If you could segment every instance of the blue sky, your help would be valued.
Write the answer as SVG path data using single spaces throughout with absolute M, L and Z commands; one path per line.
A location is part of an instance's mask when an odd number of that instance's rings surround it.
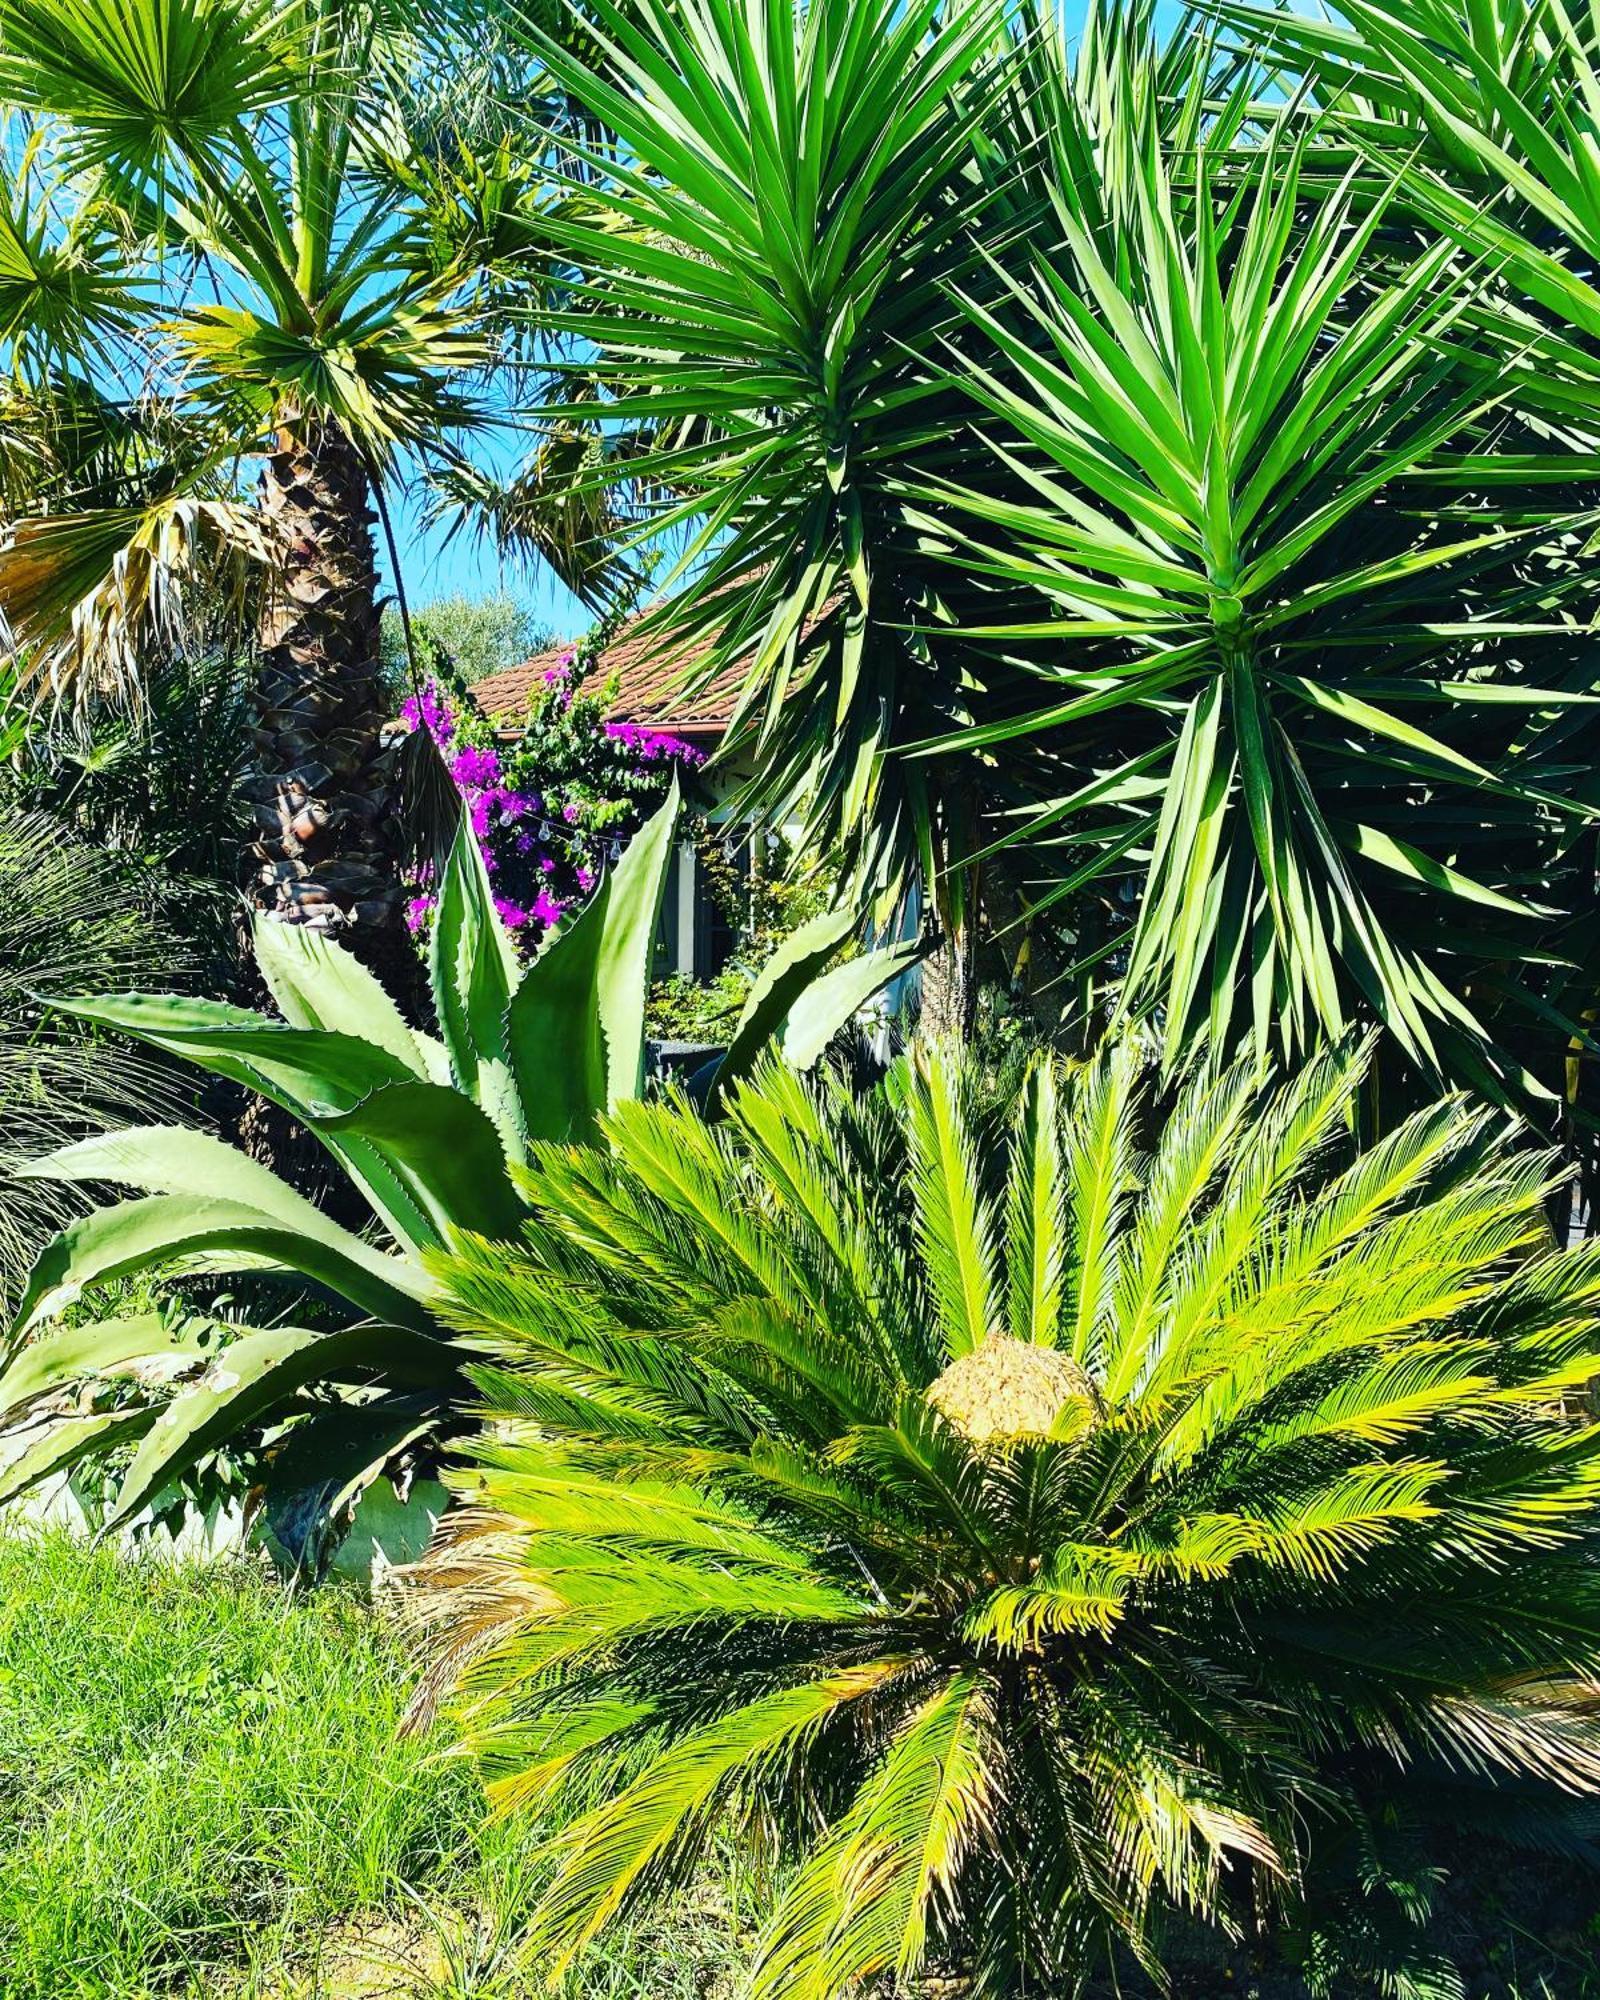
M 414 610 L 445 596 L 480 598 L 507 595 L 528 606 L 537 620 L 560 636 L 579 636 L 592 622 L 592 614 L 555 579 L 544 564 L 502 563 L 491 542 L 463 533 L 448 541 L 444 527 L 424 525 L 415 506 L 399 499 L 393 506 L 394 525 L 408 596 Z M 380 567 L 387 573 L 386 552 L 380 553 Z

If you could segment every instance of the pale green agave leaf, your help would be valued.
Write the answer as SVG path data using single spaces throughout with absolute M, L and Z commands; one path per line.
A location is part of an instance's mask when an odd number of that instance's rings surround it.
M 665 802 L 639 832 L 578 917 L 559 931 L 550 946 L 528 967 L 508 1013 L 508 1044 L 530 1139 L 565 1142 L 587 1138 L 602 1112 L 640 1093 L 643 1081 L 646 1001 L 657 928 L 680 807 L 676 783 Z
M 293 1274 L 323 1285 L 372 1316 L 429 1332 L 434 1324 L 426 1304 L 431 1282 L 416 1262 L 380 1253 L 319 1215 L 319 1228 L 312 1232 L 248 1204 L 224 1199 L 201 1200 L 189 1195 L 158 1195 L 91 1212 L 60 1231 L 35 1262 L 13 1328 L 20 1335 L 65 1308 L 90 1284 L 175 1265 L 192 1273 L 266 1269 Z
M 439 1382 L 453 1374 L 453 1360 L 446 1344 L 393 1326 L 364 1325 L 331 1332 L 286 1327 L 248 1332 L 219 1352 L 198 1383 L 175 1397 L 151 1423 L 124 1480 L 107 1527 L 126 1521 L 200 1458 L 312 1382 L 346 1380 L 351 1372 L 378 1370 L 405 1381 Z
M 430 979 L 442 1039 L 458 1087 L 493 1120 L 510 1154 L 520 1160 L 524 1155 L 527 1134 L 507 1049 L 507 1015 L 522 974 L 514 945 L 494 906 L 492 887 L 470 823 L 461 818 L 441 882 L 430 942 Z
M 425 1057 L 398 1007 L 376 976 L 353 955 L 316 930 L 258 913 L 251 928 L 256 963 L 281 1014 L 291 1027 L 352 1035 L 383 1050 L 422 1078 L 430 1074 Z
M 87 1378 L 165 1374 L 197 1365 L 221 1338 L 215 1322 L 201 1318 L 172 1319 L 160 1313 L 148 1313 L 66 1329 L 33 1340 L 18 1350 L 0 1376 L 0 1419 L 6 1418 L 34 1401 Z

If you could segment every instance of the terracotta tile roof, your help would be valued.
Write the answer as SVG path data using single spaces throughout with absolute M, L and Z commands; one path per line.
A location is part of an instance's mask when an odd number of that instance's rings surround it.
M 593 670 L 592 684 L 601 685 L 614 677 L 617 683 L 610 719 L 679 731 L 687 735 L 721 736 L 731 719 L 742 677 L 735 665 L 694 696 L 683 693 L 682 679 L 707 652 L 707 646 L 671 646 L 659 639 L 639 636 L 637 617 L 623 625 Z M 513 728 L 524 716 L 531 695 L 543 687 L 546 672 L 559 666 L 569 647 L 564 642 L 478 681 L 471 690 L 474 700 L 491 719 Z

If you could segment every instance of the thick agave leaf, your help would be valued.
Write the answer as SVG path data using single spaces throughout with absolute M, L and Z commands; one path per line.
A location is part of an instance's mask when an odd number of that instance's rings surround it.
M 429 1284 L 416 1265 L 377 1252 L 319 1216 L 315 1233 L 239 1201 L 160 1195 L 94 1211 L 61 1231 L 36 1260 L 13 1330 L 21 1336 L 75 1300 L 87 1284 L 113 1280 L 157 1267 L 179 1266 L 190 1272 L 274 1271 L 312 1280 L 374 1315 L 428 1332 L 433 1322 L 423 1301 Z
M 440 1030 L 458 1087 L 493 1119 L 511 1156 L 522 1159 L 527 1135 L 508 1054 L 507 1016 L 521 976 L 517 953 L 495 909 L 491 885 L 470 823 L 461 819 L 441 883 L 430 946 L 430 978 Z
M 226 1254 L 229 1245 L 214 1234 L 233 1225 L 254 1233 L 244 1268 L 266 1256 L 356 1299 L 363 1309 L 394 1317 L 394 1301 L 421 1299 L 427 1287 L 419 1267 L 380 1251 L 338 1225 L 264 1166 L 211 1135 L 174 1126 L 115 1131 L 63 1148 L 22 1168 L 28 1177 L 83 1183 L 112 1182 L 171 1200 L 170 1213 L 179 1231 L 172 1254 L 184 1254 L 182 1244 L 201 1249 L 190 1220 L 210 1217 L 204 1255 Z M 74 1276 L 78 1258 L 89 1262 L 120 1253 L 138 1234 L 120 1232 L 115 1218 L 136 1207 L 155 1215 L 149 1203 L 97 1211 L 62 1232 L 38 1259 L 18 1322 L 22 1325 L 42 1272 L 57 1270 L 57 1284 L 88 1281 Z M 156 1241 L 142 1263 L 161 1261 L 163 1251 Z M 62 1247 L 71 1238 L 77 1245 L 74 1255 L 64 1266 Z M 438 1234 L 421 1208 L 425 1241 Z M 267 1248 L 263 1230 L 275 1234 L 282 1251 Z M 418 1310 L 414 1303 L 397 1315 L 410 1321 Z M 344 1279 L 354 1276 L 362 1291 L 347 1291 Z M 416 1082 L 414 1090 L 427 1093 L 435 1088 Z M 209 1268 L 238 1268 L 226 1262 Z
M 0 1375 L 0 1419 L 7 1418 L 38 1399 L 86 1378 L 138 1375 L 151 1366 L 162 1371 L 196 1365 L 220 1338 L 215 1322 L 202 1318 L 174 1320 L 156 1312 L 64 1329 L 24 1345 Z
M 154 1411 L 142 1408 L 69 1417 L 50 1425 L 37 1440 L 0 1472 L 0 1505 L 4 1505 L 53 1476 L 67 1470 L 86 1457 L 103 1452 L 141 1435 L 153 1421 Z
M 382 1086 L 349 1112 L 318 1122 L 317 1131 L 335 1140 L 353 1136 L 368 1141 L 387 1163 L 394 1189 L 408 1200 L 411 1220 L 406 1236 L 409 1243 L 441 1245 L 449 1227 L 471 1228 L 492 1236 L 514 1236 L 525 1212 L 507 1177 L 507 1156 L 491 1118 L 458 1091 L 416 1080 Z
M 828 971 L 828 963 L 860 926 L 859 914 L 847 905 L 819 914 L 795 930 L 776 951 L 753 986 L 725 1054 L 705 1066 L 691 1081 L 690 1095 L 714 1116 L 728 1088 L 749 1074 L 762 1053 L 776 1040 L 793 1068 L 809 1069 L 860 1008 L 923 955 L 923 945 L 914 942 L 870 951 Z
M 509 1009 L 507 1039 L 529 1139 L 565 1142 L 588 1137 L 601 1113 L 640 1093 L 643 1081 L 645 1008 L 657 929 L 680 804 L 676 783 L 665 802 L 638 833 L 578 918 L 559 932 L 553 942 L 527 970 Z
M 397 1454 L 429 1435 L 447 1402 L 443 1391 L 404 1394 L 384 1394 L 367 1401 L 340 1401 L 298 1420 L 271 1457 L 267 1517 L 273 1534 L 292 1553 L 299 1553 L 320 1524 L 337 1517 Z
M 449 1346 L 401 1327 L 363 1324 L 333 1332 L 283 1327 L 248 1332 L 221 1352 L 198 1383 L 177 1396 L 156 1418 L 136 1453 L 106 1525 L 112 1528 L 134 1515 L 160 1491 L 212 1449 L 271 1412 L 309 1383 L 346 1380 L 372 1371 L 423 1385 L 447 1382 L 455 1371 Z
M 354 955 L 310 927 L 258 914 L 252 928 L 254 959 L 281 1014 L 290 1027 L 349 1035 L 378 1047 L 424 1079 L 432 1073 L 413 1032 L 383 985 Z
M 379 1148 L 353 1131 L 336 1135 L 321 1130 L 321 1120 L 349 1112 L 380 1086 L 414 1079 L 421 1051 L 408 1063 L 378 1044 L 349 1033 L 284 1025 L 245 1009 L 170 995 L 125 995 L 98 999 L 79 997 L 52 1003 L 75 1017 L 120 1030 L 268 1098 L 317 1133 L 399 1241 L 409 1242 L 409 1205 L 398 1197 L 391 1166 Z
M 299 1118 L 337 1158 L 398 1242 L 410 1249 L 440 1240 L 436 1212 L 449 1203 L 420 1196 L 415 1138 L 381 1114 L 362 1110 L 387 1087 L 412 1086 L 419 1118 L 463 1148 L 466 1157 L 484 1169 L 490 1191 L 504 1175 L 504 1155 L 483 1143 L 494 1135 L 469 1098 L 443 1084 L 422 1081 L 427 1053 L 415 1046 L 407 1063 L 388 1048 L 340 1030 L 281 1025 L 245 1010 L 168 996 L 126 996 L 99 1001 L 76 999 L 61 1004 L 66 1012 L 128 1032 L 261 1093 Z M 232 1184 L 249 1162 L 219 1141 L 185 1131 L 181 1146 L 196 1170 L 202 1157 L 229 1179 L 213 1183 L 209 1168 L 192 1183 L 201 1195 Z M 262 1167 L 249 1180 L 251 1200 L 271 1203 L 270 1191 L 283 1185 Z M 118 1169 L 76 1178 L 127 1179 Z M 184 1171 L 176 1153 L 168 1150 L 166 1171 Z M 452 1210 L 449 1219 L 483 1221 L 481 1207 L 466 1217 Z M 104 1141 L 114 1152 L 126 1133 Z M 450 1163 L 439 1161 L 438 1172 L 450 1173 Z
M 813 1067 L 833 1038 L 848 1024 L 855 1014 L 889 984 L 920 961 L 926 948 L 918 941 L 875 949 L 828 971 L 806 985 L 785 1014 L 776 1037 L 786 1062 L 801 1070 Z

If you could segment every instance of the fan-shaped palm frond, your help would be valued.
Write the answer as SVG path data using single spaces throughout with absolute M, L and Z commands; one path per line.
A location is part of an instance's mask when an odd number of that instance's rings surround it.
M 575 1801 L 536 1933 L 557 1964 L 638 1900 L 677 1880 L 719 1825 L 795 1862 L 758 1945 L 755 1993 L 818 2000 L 943 1966 L 986 1995 L 1075 1991 L 1125 1948 L 1154 1964 L 1164 1917 L 1179 1909 L 1230 1925 L 1261 1895 L 1297 1896 L 1327 1831 L 1402 1768 L 1418 1801 L 1432 1770 L 1468 1781 L 1501 1772 L 1579 1794 L 1600 1788 L 1589 1681 L 1600 1658 L 1600 1591 L 1583 1542 L 1600 1476 L 1600 1436 L 1565 1400 L 1599 1372 L 1600 1257 L 1552 1250 L 1540 1208 L 1549 1170 L 1489 1116 L 1446 1102 L 1356 1156 L 1345 1133 L 1363 1062 L 1325 1054 L 1253 1103 L 1249 1069 L 1200 1069 L 1164 1107 L 1127 1042 L 1080 1069 L 1038 1065 L 1004 1134 L 981 1124 L 962 1064 L 934 1049 L 867 1098 L 772 1070 L 736 1091 L 716 1128 L 681 1104 L 621 1106 L 605 1124 L 610 1151 L 537 1148 L 522 1183 L 532 1208 L 519 1246 L 462 1239 L 430 1257 L 448 1315 L 490 1354 L 477 1373 L 491 1421 L 457 1483 L 467 1505 L 420 1576 L 434 1637 L 430 1694 L 449 1696 L 502 1806 Z
M 0 87 L 29 123 L 28 167 L 43 220 L 20 195 L 0 240 L 0 356 L 17 374 L 66 357 L 110 400 L 164 398 L 201 443 L 169 467 L 150 462 L 138 494 L 104 498 L 46 478 L 10 524 L 0 563 L 0 602 L 29 672 L 62 699 L 135 689 L 143 663 L 170 648 L 194 574 L 239 576 L 246 561 L 272 586 L 251 592 L 262 660 L 256 740 L 283 814 L 258 826 L 250 890 L 262 908 L 353 936 L 400 986 L 416 971 L 401 928 L 403 835 L 394 744 L 385 741 L 374 510 L 387 521 L 385 485 L 483 414 L 468 381 L 495 358 L 476 266 L 441 251 L 429 199 L 387 166 L 406 83 L 423 57 L 417 12 L 382 0 L 72 0 L 64 6 L 0 0 Z M 248 458 L 261 469 L 257 505 L 244 506 L 238 472 Z
M 109 992 L 130 987 L 159 956 L 177 982 L 183 974 L 186 950 L 173 929 L 138 891 L 136 867 L 71 836 L 54 818 L 0 807 L 0 1191 L 0 1301 L 11 1310 L 39 1247 L 74 1209 L 72 1191 L 21 1178 L 18 1171 L 28 1159 L 113 1124 L 174 1114 L 186 1097 L 171 1065 L 121 1053 L 112 1061 L 104 1038 L 48 1016 L 46 998 L 88 985 Z

